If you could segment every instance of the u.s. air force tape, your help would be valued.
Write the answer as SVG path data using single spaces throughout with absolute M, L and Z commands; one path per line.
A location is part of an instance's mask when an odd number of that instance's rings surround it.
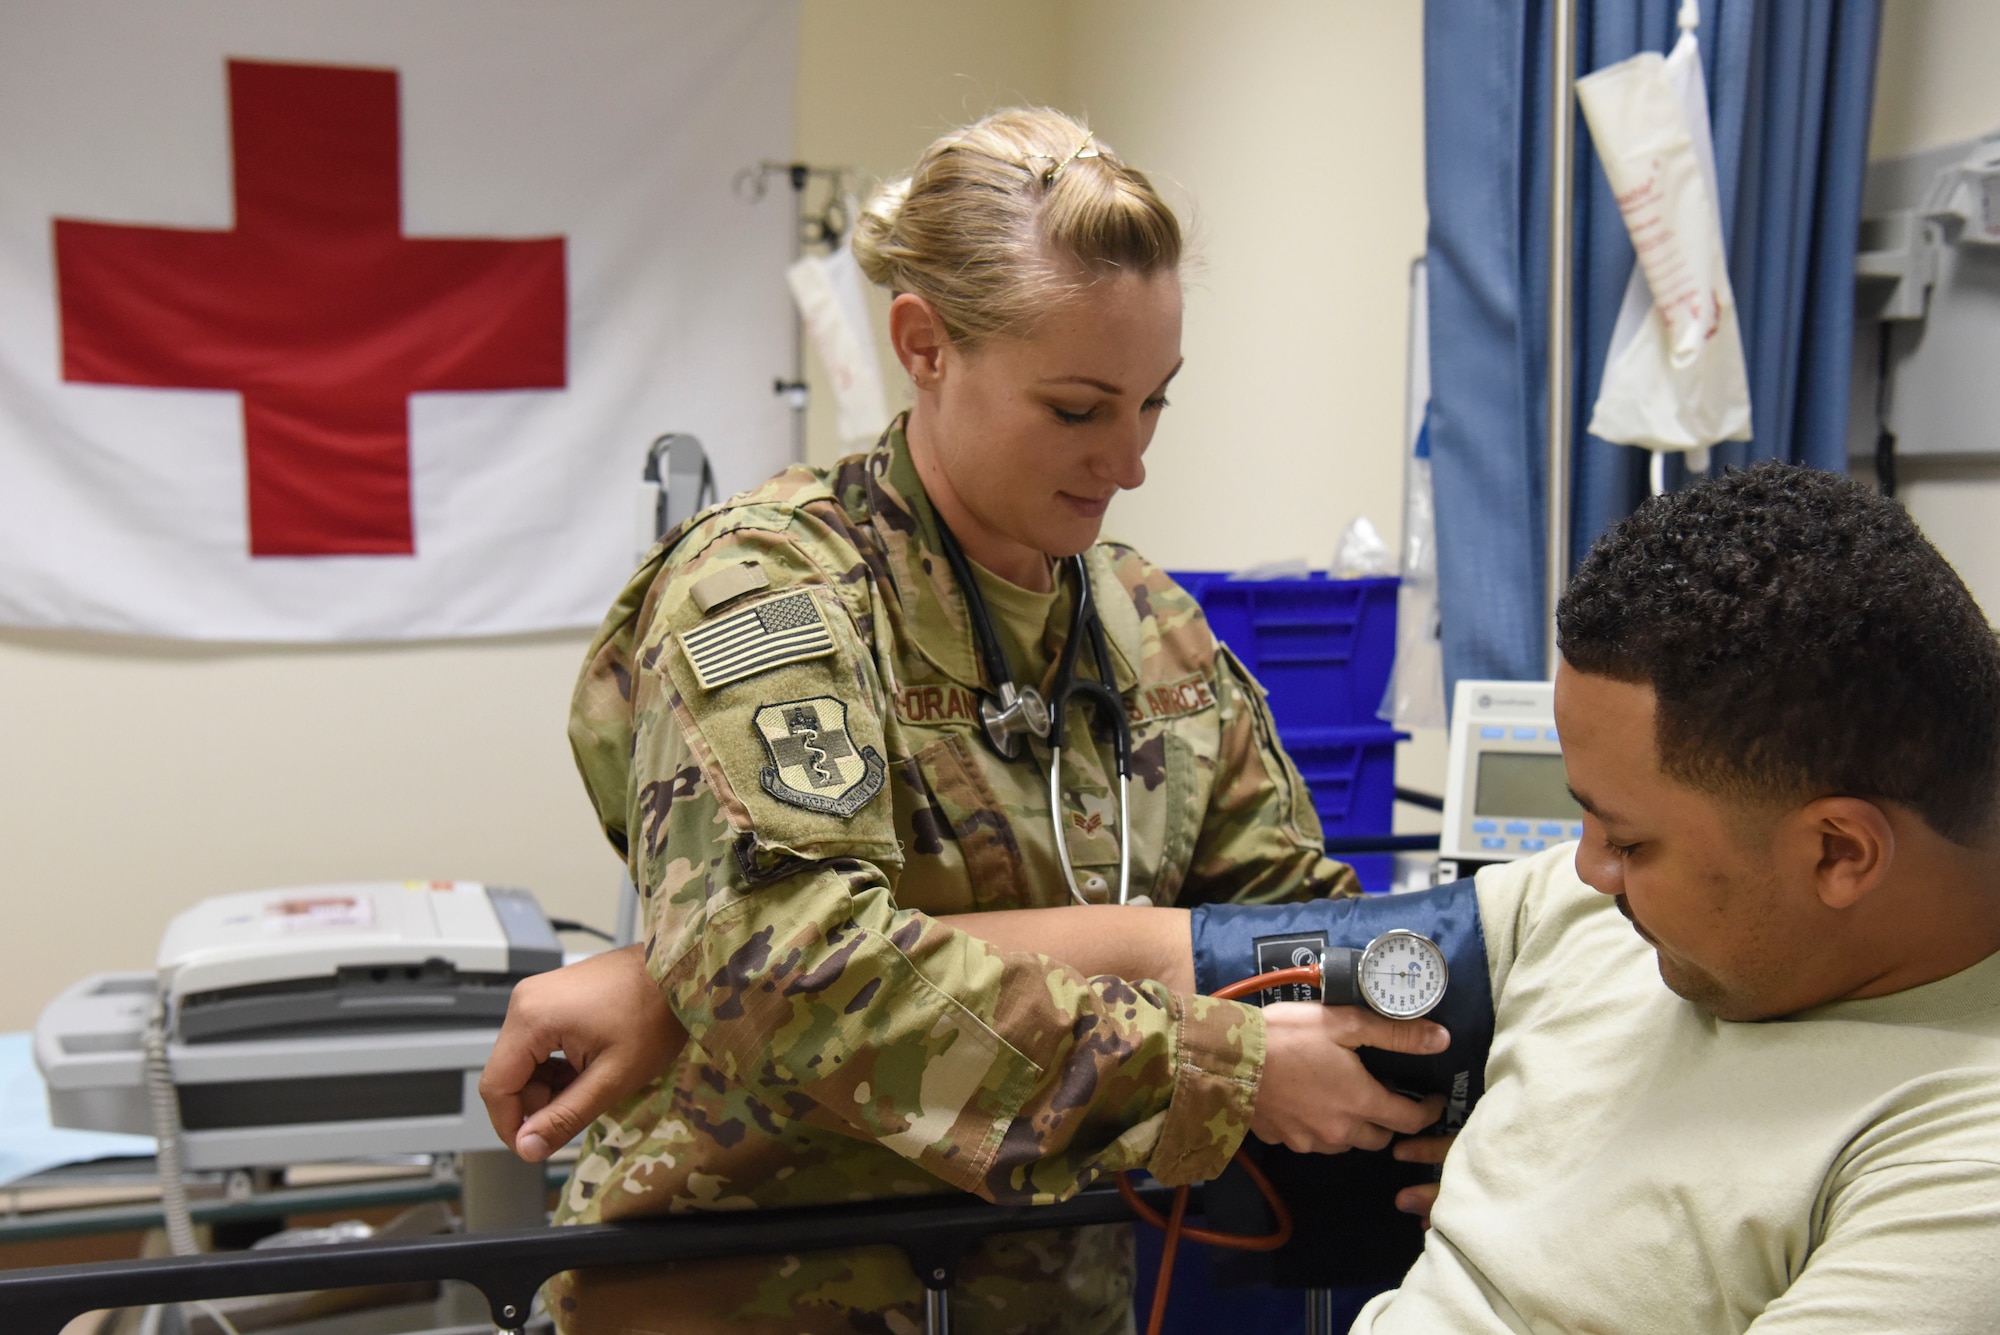
M 703 688 L 710 690 L 779 666 L 829 655 L 835 651 L 834 641 L 814 596 L 806 590 L 796 590 L 757 602 L 677 635 L 681 648 Z

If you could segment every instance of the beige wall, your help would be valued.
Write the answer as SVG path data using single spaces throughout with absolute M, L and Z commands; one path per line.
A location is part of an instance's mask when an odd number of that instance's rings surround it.
M 905 167 L 939 130 L 1008 102 L 1049 102 L 1087 112 L 1111 142 L 1164 180 L 1191 212 L 1205 266 L 1189 294 L 1185 371 L 1150 458 L 1152 481 L 1115 507 L 1109 527 L 1168 565 L 1229 567 L 1300 555 L 1323 565 L 1348 518 L 1365 511 L 1393 542 L 1399 521 L 1405 274 L 1423 239 L 1418 5 L 1346 1 L 1052 0 L 803 0 L 796 145 L 801 158 L 887 175 Z M 92 969 L 147 967 L 165 919 L 197 898 L 225 891 L 338 878 L 467 877 L 530 886 L 555 913 L 609 925 L 618 865 L 599 837 L 568 757 L 562 720 L 583 634 L 389 648 L 218 650 L 57 634 L 0 632 L 0 742 L 7 748 L 0 804 L 0 891 L 10 918 L 0 982 L 0 1030 L 25 1027 L 54 991 Z M 1432 786 L 1442 779 L 1441 749 L 1430 739 L 1404 773 Z M 838 454 L 821 404 L 813 413 L 812 456 Z
M 1324 567 L 1349 519 L 1366 512 L 1393 543 L 1400 532 L 1408 266 L 1424 249 L 1420 5 L 1312 0 L 1217 5 L 1200 0 L 1101 0 L 1080 6 L 1071 44 L 1073 98 L 1113 144 L 1178 194 L 1192 223 L 1199 263 L 1188 291 L 1184 368 L 1149 456 L 1148 484 L 1115 504 L 1106 527 L 1169 567 L 1223 569 L 1300 556 Z
M 1995 61 L 2000 59 L 2000 7 L 1989 0 L 1885 0 L 1870 147 L 1871 159 L 1898 156 L 1982 136 L 2000 128 L 2000 82 L 1994 78 Z M 2000 516 L 2000 462 L 1929 462 L 1910 460 L 1902 464 L 1899 494 L 1910 513 L 1957 568 L 1991 619 L 2000 619 L 2000 535 L 1994 520 Z
M 1072 102 L 1127 157 L 1155 176 L 1190 218 L 1199 264 L 1188 287 L 1183 369 L 1150 452 L 1146 486 L 1114 503 L 1105 527 L 1171 569 L 1228 569 L 1298 557 L 1325 567 L 1350 519 L 1365 513 L 1392 544 L 1400 544 L 1409 265 L 1425 247 L 1421 46 L 1422 5 L 1364 0 L 1088 0 L 1078 6 L 1070 40 Z M 1399 748 L 1398 774 L 1404 784 L 1442 792 L 1445 766 L 1443 730 L 1430 730 Z M 1435 829 L 1429 814 L 1398 806 L 1398 829 Z
M 18 631 L 0 635 L 0 732 L 7 749 L 0 827 L 7 925 L 6 968 L 0 975 L 0 1029 L 25 1028 L 44 999 L 96 968 L 146 968 L 171 913 L 207 895 L 258 887 L 338 879 L 463 878 L 532 886 L 554 912 L 609 925 L 619 864 L 599 835 L 567 754 L 563 713 L 584 639 L 566 635 L 472 644 L 343 649 L 227 651 Z
M 2000 7 L 1989 0 L 1884 0 L 1869 154 L 1871 159 L 1897 156 L 1981 136 L 2000 128 L 2000 82 L 1994 78 L 1994 61 L 2000 54 Z
M 1071 5 L 1064 0 L 864 0 L 803 0 L 795 147 L 802 162 L 857 169 L 863 200 L 872 187 L 907 170 L 930 142 L 947 129 L 1007 105 L 1062 105 L 1066 99 L 1066 45 Z M 819 395 L 810 410 L 807 457 L 825 464 L 858 447 L 837 440 L 830 395 Z M 909 406 L 908 382 L 891 357 L 886 338 L 887 293 L 871 290 L 884 381 L 892 411 Z M 808 353 L 807 383 L 826 383 L 815 357 Z

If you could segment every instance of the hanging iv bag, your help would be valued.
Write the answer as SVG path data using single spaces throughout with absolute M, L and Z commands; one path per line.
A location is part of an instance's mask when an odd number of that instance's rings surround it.
M 1751 410 L 1742 342 L 1724 246 L 1706 92 L 1695 34 L 1685 29 L 1668 56 L 1644 52 L 1577 80 L 1576 94 L 1635 251 L 1636 262 L 1617 321 L 1589 431 L 1600 439 L 1663 451 L 1701 452 L 1718 441 L 1750 439 Z

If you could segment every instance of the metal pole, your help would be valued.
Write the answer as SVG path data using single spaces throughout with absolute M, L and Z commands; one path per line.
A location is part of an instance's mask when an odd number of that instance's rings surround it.
M 1552 7 L 1551 68 L 1547 383 L 1545 603 L 1545 670 L 1551 680 L 1558 662 L 1555 611 L 1569 574 L 1570 525 L 1569 484 L 1572 423 L 1572 277 L 1575 128 L 1574 80 L 1576 61 L 1576 0 L 1558 0 Z
M 925 1288 L 926 1308 L 926 1335 L 950 1335 L 949 1290 L 934 1288 Z
M 1114 1191 L 1092 1189 L 1056 1206 L 998 1206 L 953 1193 L 927 1198 L 876 1200 L 838 1207 L 709 1212 L 623 1223 L 370 1240 L 321 1246 L 226 1252 L 33 1269 L 0 1270 L 0 1310 L 6 1335 L 57 1335 L 75 1317 L 89 1311 L 218 1298 L 442 1279 L 460 1280 L 485 1294 L 494 1324 L 513 1330 L 524 1320 L 537 1290 L 552 1275 L 565 1270 L 882 1245 L 899 1248 L 936 1294 L 925 1303 L 931 1315 L 947 1319 L 953 1260 L 975 1241 L 992 1234 L 1128 1222 L 1132 1211 Z M 1171 1189 L 1149 1185 L 1139 1194 L 1155 1211 L 1168 1208 Z
M 794 311 L 792 388 L 789 399 L 794 418 L 794 462 L 805 463 L 807 454 L 807 428 L 808 392 L 805 379 L 805 332 L 803 315 Z M 809 166 L 794 163 L 788 168 L 794 201 L 794 217 L 792 259 L 795 264 L 804 254 L 804 231 L 806 220 L 806 191 L 811 173 Z

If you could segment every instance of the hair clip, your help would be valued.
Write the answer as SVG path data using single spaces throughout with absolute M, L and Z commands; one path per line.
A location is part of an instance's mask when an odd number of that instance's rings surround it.
M 1037 160 L 1049 161 L 1054 165 L 1040 178 L 1045 187 L 1052 185 L 1063 170 L 1071 163 L 1080 158 L 1096 158 L 1101 155 L 1094 143 L 1094 131 L 1091 131 L 1073 152 L 1059 163 L 1055 161 L 1051 155 L 1037 154 L 1028 155 L 1030 161 Z

